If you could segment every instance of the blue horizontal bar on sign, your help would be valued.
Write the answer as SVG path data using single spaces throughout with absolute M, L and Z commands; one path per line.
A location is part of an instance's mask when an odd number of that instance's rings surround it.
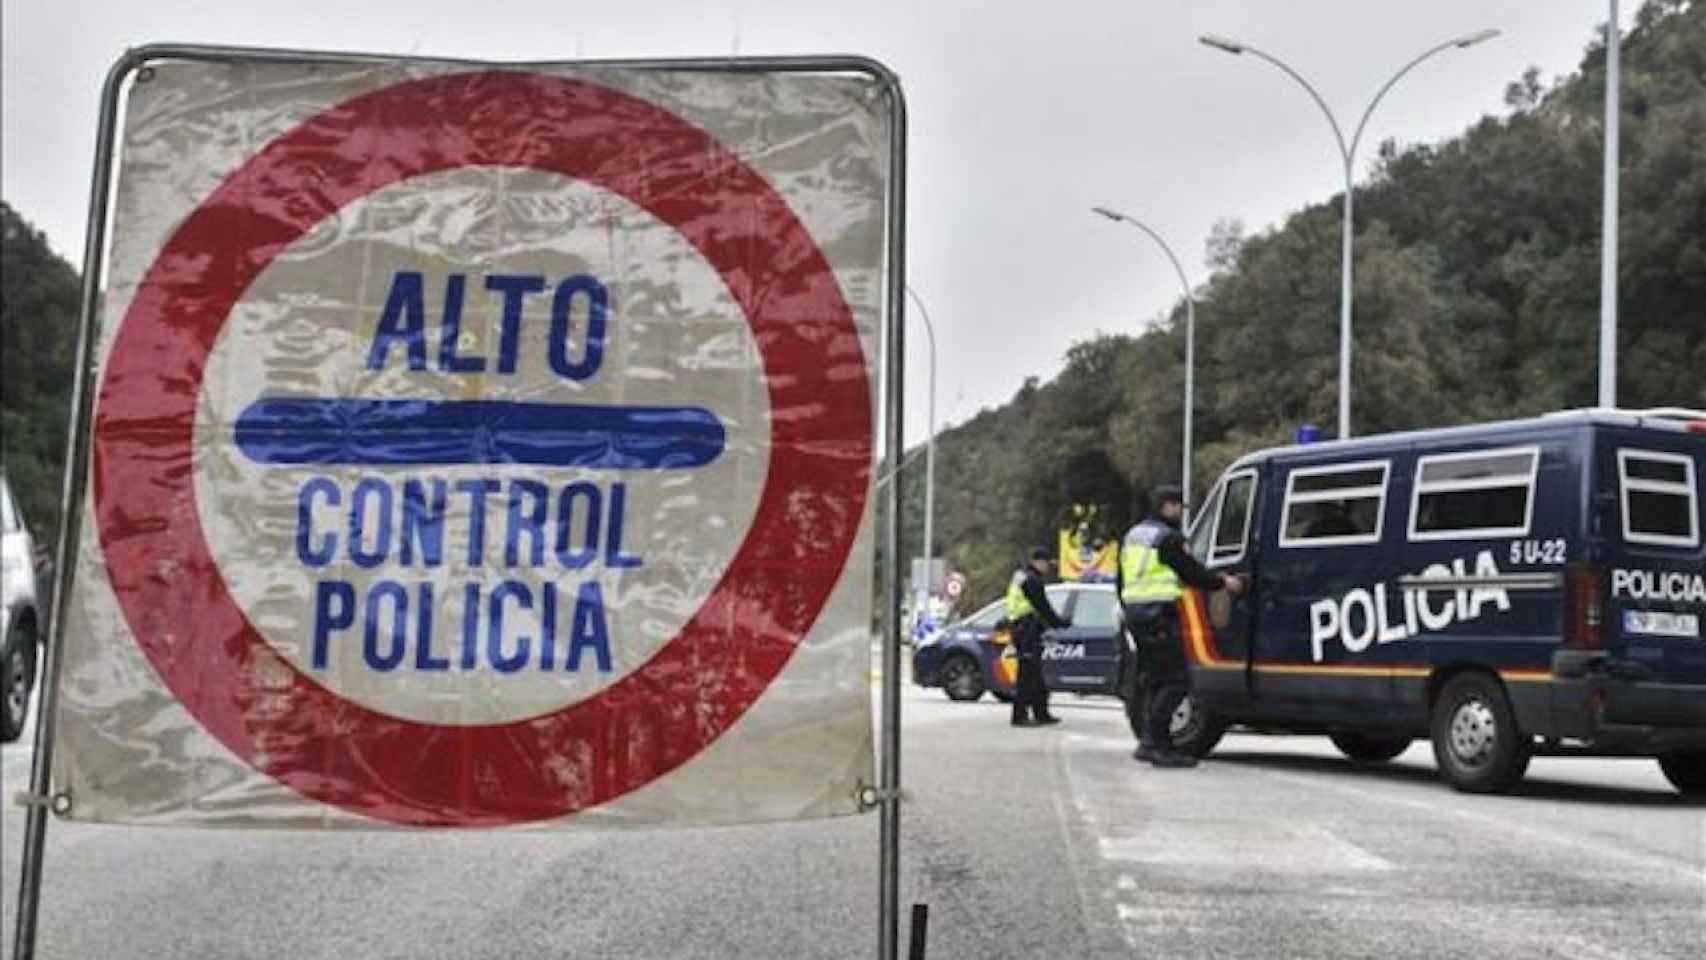
M 237 445 L 252 461 L 270 464 L 365 465 L 444 465 L 497 463 L 612 469 L 671 469 L 703 466 L 718 458 L 725 445 L 724 425 L 711 411 L 698 407 L 563 405 L 493 401 L 384 400 L 357 398 L 309 399 L 261 399 L 244 410 L 234 427 Z

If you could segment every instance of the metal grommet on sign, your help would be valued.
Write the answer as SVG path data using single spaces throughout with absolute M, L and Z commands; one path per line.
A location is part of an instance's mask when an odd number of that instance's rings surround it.
M 155 68 L 151 67 L 141 67 L 136 74 L 136 83 L 146 83 L 151 82 L 154 78 L 156 73 Z
M 73 809 L 74 805 L 72 793 L 68 790 L 63 790 L 51 795 L 50 808 L 55 815 L 63 818 L 69 816 Z
M 875 808 L 892 799 L 899 800 L 906 800 L 906 794 L 904 790 L 885 790 L 875 786 L 862 786 L 857 793 L 857 801 L 861 810 L 869 810 Z

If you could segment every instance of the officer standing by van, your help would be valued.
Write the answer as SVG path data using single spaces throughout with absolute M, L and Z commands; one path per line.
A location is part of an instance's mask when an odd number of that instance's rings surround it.
M 1171 718 L 1189 688 L 1176 603 L 1182 593 L 1181 583 L 1207 591 L 1225 589 L 1236 595 L 1245 591 L 1243 578 L 1209 571 L 1188 553 L 1179 527 L 1184 507 L 1183 493 L 1178 486 L 1159 486 L 1151 496 L 1154 509 L 1150 516 L 1132 527 L 1123 538 L 1116 577 L 1126 625 L 1142 663 L 1140 699 L 1134 704 L 1128 698 L 1128 710 L 1139 709 L 1143 718 L 1141 740 L 1134 756 L 1162 768 L 1195 767 L 1197 759 L 1177 752 L 1171 736 Z
M 1069 622 L 1057 614 L 1047 596 L 1043 578 L 1048 574 L 1052 556 L 1045 547 L 1036 547 L 1031 551 L 1027 562 L 1014 572 L 1005 599 L 1006 613 L 1018 659 L 1018 669 L 1010 722 L 1015 726 L 1033 726 L 1054 724 L 1060 722 L 1048 710 L 1049 694 L 1043 679 L 1041 663 L 1044 629 L 1070 626 Z

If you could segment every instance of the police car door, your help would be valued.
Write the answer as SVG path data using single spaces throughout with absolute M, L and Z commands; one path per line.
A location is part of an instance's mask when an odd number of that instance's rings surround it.
M 1119 604 L 1112 584 L 1104 586 L 1082 586 L 1071 591 L 1070 607 L 1060 610 L 1072 623 L 1072 627 L 1047 631 L 1043 653 L 1044 682 L 1050 689 L 1111 694 L 1116 692 L 1120 651 L 1123 640 Z

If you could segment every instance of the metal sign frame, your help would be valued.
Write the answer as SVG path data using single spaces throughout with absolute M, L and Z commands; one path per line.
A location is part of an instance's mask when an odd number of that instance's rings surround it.
M 639 59 L 505 62 L 409 57 L 382 54 L 155 43 L 130 49 L 110 68 L 102 87 L 85 240 L 77 351 L 61 498 L 61 521 L 55 552 L 53 607 L 46 648 L 29 790 L 16 798 L 27 810 L 13 955 L 20 960 L 34 960 L 49 808 L 62 811 L 68 798 L 51 795 L 51 777 L 60 674 L 63 626 L 70 603 L 73 560 L 80 534 L 91 439 L 93 357 L 108 238 L 120 96 L 130 81 L 162 60 L 219 63 L 391 64 L 408 61 L 513 69 L 575 67 L 593 70 L 668 70 L 731 74 L 773 73 L 856 74 L 872 78 L 881 86 L 890 131 L 889 174 L 885 216 L 885 317 L 879 393 L 884 434 L 880 461 L 899 464 L 902 455 L 907 111 L 898 76 L 877 60 L 853 55 L 732 58 Z M 878 960 L 896 960 L 899 955 L 900 695 L 901 589 L 905 579 L 899 542 L 899 485 L 888 483 L 874 507 L 887 522 L 878 539 L 878 554 L 886 559 L 880 571 L 882 666 L 879 783 L 864 799 L 880 811 Z

